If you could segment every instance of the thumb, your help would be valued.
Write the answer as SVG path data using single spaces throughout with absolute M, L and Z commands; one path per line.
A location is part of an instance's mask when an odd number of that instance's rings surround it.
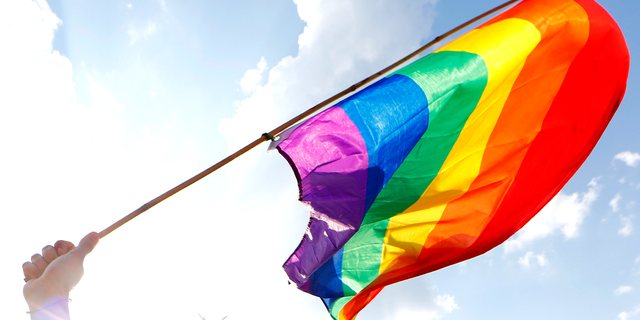
M 99 236 L 96 232 L 92 232 L 88 234 L 80 241 L 80 242 L 78 246 L 74 251 L 83 258 L 93 250 L 99 241 Z

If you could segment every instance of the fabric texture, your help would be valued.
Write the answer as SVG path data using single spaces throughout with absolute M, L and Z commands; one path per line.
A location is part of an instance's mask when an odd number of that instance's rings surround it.
M 276 147 L 291 165 L 299 181 L 300 199 L 311 211 L 311 218 L 302 242 L 283 266 L 289 277 L 301 290 L 322 298 L 333 318 L 351 320 L 387 285 L 427 273 L 484 253 L 503 242 L 520 229 L 555 196 L 590 153 L 616 110 L 624 94 L 629 68 L 629 53 L 620 29 L 607 12 L 592 0 L 526 0 L 432 53 L 366 88 L 289 131 Z

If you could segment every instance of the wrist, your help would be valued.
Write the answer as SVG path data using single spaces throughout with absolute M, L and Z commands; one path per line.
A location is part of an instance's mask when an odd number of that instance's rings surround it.
M 30 311 L 28 312 L 30 315 L 32 320 L 69 320 L 69 303 L 70 299 L 68 297 L 53 297 L 48 300 L 41 303 L 29 303 L 29 307 Z
M 69 292 L 60 288 L 63 286 L 57 285 L 53 285 L 50 283 L 45 281 L 41 281 L 41 279 L 32 280 L 24 286 L 24 293 L 25 299 L 31 310 L 37 310 L 54 302 L 58 302 L 60 300 L 69 300 Z

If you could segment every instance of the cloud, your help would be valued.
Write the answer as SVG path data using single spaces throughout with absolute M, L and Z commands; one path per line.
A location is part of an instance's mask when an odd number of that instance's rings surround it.
M 13 288 L 0 292 L 0 299 L 8 305 L 24 305 L 23 297 L 15 294 L 22 285 L 15 280 L 15 267 L 44 245 L 61 238 L 77 241 L 90 230 L 99 231 L 141 204 L 189 177 L 195 167 L 189 144 L 178 138 L 172 122 L 166 129 L 151 125 L 145 132 L 134 126 L 128 126 L 123 117 L 126 106 L 115 98 L 115 93 L 101 82 L 101 72 L 97 70 L 88 75 L 80 69 L 74 75 L 87 80 L 87 92 L 81 92 L 87 102 L 78 104 L 72 62 L 53 49 L 54 34 L 61 22 L 44 1 L 0 1 L 0 39 L 4 45 L 0 55 L 0 146 L 2 153 L 0 160 L 1 193 L 0 212 L 12 214 L 11 223 L 0 224 L 0 236 L 3 242 L 17 241 L 21 244 L 5 250 L 4 257 L 8 262 L 0 266 L 0 282 Z M 140 251 L 123 249 L 117 254 L 108 250 L 111 244 L 125 249 L 126 243 L 146 246 L 140 234 L 148 234 L 156 229 L 169 230 L 175 227 L 158 218 L 166 210 L 180 213 L 180 219 L 188 218 L 189 213 L 203 210 L 200 199 L 194 199 L 193 192 L 169 200 L 155 210 L 153 224 L 133 222 L 105 241 L 85 263 L 87 274 L 74 293 L 79 297 L 93 297 L 98 304 L 103 304 L 110 291 L 119 287 L 118 281 L 127 275 L 113 261 L 125 261 L 139 258 Z M 144 290 L 145 294 L 139 294 L 137 285 L 133 279 L 126 284 L 126 293 L 120 292 L 122 299 L 142 303 L 157 297 L 160 293 L 151 289 Z M 89 302 L 86 307 L 78 305 L 74 312 L 78 318 L 90 317 L 97 320 L 117 317 L 106 312 L 100 315 L 83 315 L 100 307 Z M 3 308 L 1 318 L 16 319 L 23 314 L 15 308 Z M 175 257 L 191 249 L 181 247 L 171 260 L 162 264 L 165 268 L 180 263 Z M 158 256 L 153 245 L 148 245 L 144 253 Z M 125 302 L 115 312 L 130 314 Z M 158 279 L 157 270 L 149 270 L 148 275 Z M 180 239 L 193 243 L 197 241 L 185 240 L 192 234 L 183 234 Z M 132 230 L 146 230 L 133 237 Z M 172 245 L 165 243 L 163 253 Z M 194 201 L 187 204 L 179 198 Z M 163 312 L 172 307 L 167 305 Z
M 49 241 L 63 237 L 76 240 L 87 231 L 111 223 L 118 206 L 130 204 L 124 199 L 104 201 L 118 198 L 122 182 L 130 171 L 114 169 L 125 160 L 121 146 L 126 141 L 124 124 L 120 115 L 124 107 L 115 101 L 110 91 L 93 78 L 89 79 L 88 105 L 78 104 L 73 76 L 73 68 L 70 60 L 53 49 L 52 43 L 55 31 L 62 22 L 51 10 L 46 1 L 0 1 L 0 39 L 4 48 L 0 52 L 0 146 L 2 153 L 0 160 L 1 193 L 0 212 L 12 214 L 11 222 L 0 226 L 2 241 L 18 241 L 22 244 L 5 251 L 5 258 L 12 263 L 0 266 L 0 283 L 13 283 L 15 263 L 36 251 L 24 252 L 25 248 L 40 248 Z M 0 293 L 0 298 L 9 305 L 19 305 L 25 303 L 19 296 Z M 3 318 L 18 318 L 11 315 L 10 307 L 3 310 Z
M 256 92 L 260 87 L 260 83 L 262 79 L 262 75 L 268 66 L 264 57 L 262 57 L 258 63 L 256 69 L 251 69 L 246 71 L 243 77 L 239 83 L 242 90 L 245 94 L 250 94 Z
M 433 320 L 440 319 L 460 308 L 455 301 L 454 296 L 447 294 L 439 294 L 437 288 L 428 284 L 426 278 L 422 277 L 411 281 L 406 281 L 389 286 L 383 289 L 381 293 L 361 313 L 357 318 L 368 319 L 395 320 Z
M 133 208 L 191 176 L 202 163 L 194 164 L 193 152 L 179 152 L 184 143 L 173 133 L 151 125 L 133 127 L 121 117 L 128 107 L 116 99 L 110 88 L 101 83 L 99 73 L 88 76 L 89 90 L 86 104 L 78 104 L 71 61 L 52 48 L 54 33 L 61 22 L 43 1 L 0 1 L 0 37 L 6 50 L 0 50 L 0 145 L 3 150 L 0 191 L 4 196 L 0 211 L 14 213 L 13 226 L 28 226 L 31 236 L 20 239 L 21 247 L 42 248 L 42 239 L 79 239 L 83 232 L 108 225 Z M 328 316 L 319 300 L 289 287 L 280 266 L 299 241 L 308 220 L 308 212 L 296 202 L 297 190 L 294 177 L 283 159 L 264 156 L 259 150 L 228 166 L 229 186 L 214 194 L 205 181 L 155 207 L 153 214 L 143 215 L 112 236 L 87 260 L 85 277 L 75 293 L 79 302 L 75 314 L 80 318 L 87 317 L 109 299 L 107 289 L 126 285 L 127 289 L 118 293 L 119 309 L 92 316 L 97 320 L 115 318 L 110 312 L 125 314 L 130 318 L 152 317 L 159 312 L 166 318 L 185 318 L 175 311 L 212 314 L 214 309 L 222 309 L 234 319 L 255 319 L 267 309 L 280 314 L 282 319 L 324 319 Z M 238 103 L 235 115 L 220 126 L 232 151 L 293 115 L 389 64 L 417 47 L 429 33 L 432 17 L 428 10 L 435 1 L 380 2 L 327 0 L 299 2 L 298 9 L 307 24 L 298 55 L 286 57 L 271 69 L 257 65 L 266 82 Z M 454 299 L 417 280 L 388 287 L 392 316 L 402 311 L 428 316 L 432 319 L 457 309 Z M 113 261 L 133 261 L 166 255 L 170 251 L 172 257 L 143 275 L 129 273 L 130 265 Z M 145 24 L 130 26 L 127 31 L 131 45 L 141 42 L 158 32 L 157 24 L 149 19 Z M 0 282 L 20 284 L 4 275 L 15 276 L 14 265 L 0 266 Z M 12 247 L 4 254 L 7 261 L 22 261 L 24 253 Z M 3 301 L 11 305 L 25 304 L 20 295 L 1 295 Z M 177 240 L 155 243 L 168 229 Z M 291 303 L 277 307 L 267 296 Z M 188 271 L 199 281 L 182 281 Z M 176 213 L 186 230 L 177 230 Z M 253 308 L 246 308 L 245 301 L 252 301 Z M 205 289 L 214 283 L 217 290 Z M 384 319 L 376 314 L 368 319 Z M 10 228 L 4 223 L 0 231 Z M 238 254 L 251 251 L 249 256 Z
M 314 1 L 295 1 L 301 18 L 307 24 L 298 40 L 299 46 L 298 55 L 285 57 L 269 71 L 267 81 L 264 87 L 238 103 L 235 115 L 221 122 L 219 127 L 229 143 L 229 149 L 234 151 L 259 136 L 263 132 L 276 126 L 369 75 L 376 72 L 417 48 L 428 33 L 433 20 L 429 9 L 436 1 L 430 0 L 403 2 L 394 1 L 380 2 L 373 5 L 368 1 L 360 0 L 345 1 L 331 0 L 316 0 Z M 401 19 L 388 19 L 393 16 L 402 17 Z
M 521 249 L 526 245 L 536 240 L 544 238 L 553 234 L 559 230 L 567 239 L 578 237 L 579 229 L 584 219 L 589 212 L 592 204 L 597 198 L 599 194 L 599 188 L 596 177 L 590 181 L 588 191 L 581 194 L 575 193 L 568 195 L 561 191 L 533 218 L 512 238 L 505 242 L 505 253 L 509 253 Z
M 638 308 L 637 306 L 634 310 L 627 312 L 623 312 L 618 315 L 618 320 L 627 320 L 636 319 L 635 315 L 640 315 L 640 305 Z
M 228 142 L 228 152 L 234 152 L 260 136 L 316 104 L 379 70 L 419 47 L 422 40 L 428 36 L 433 19 L 431 10 L 436 0 L 406 1 L 389 1 L 379 2 L 374 5 L 364 0 L 316 0 L 312 1 L 295 1 L 301 19 L 307 23 L 298 40 L 299 50 L 297 56 L 286 56 L 267 72 L 266 61 L 263 72 L 268 74 L 265 84 L 258 89 L 257 74 L 262 77 L 259 64 L 258 69 L 248 70 L 240 89 L 253 92 L 244 99 L 235 103 L 236 111 L 234 115 L 221 121 L 218 128 Z M 233 176 L 228 191 L 233 193 L 243 188 L 259 161 L 259 153 L 250 153 L 234 161 L 236 165 L 227 169 L 228 176 Z M 396 20 L 389 17 L 403 17 Z M 254 176 L 250 181 L 257 181 Z
M 544 266 L 548 265 L 548 261 L 544 255 L 545 254 L 539 254 L 537 255 L 533 253 L 535 252 L 529 251 L 523 257 L 519 258 L 518 263 L 522 266 L 528 268 L 532 266 L 532 264 L 531 260 L 533 259 L 533 264 L 537 263 L 540 266 Z
M 438 295 L 436 301 L 437 305 L 441 307 L 442 307 L 445 312 L 450 313 L 454 310 L 459 308 L 457 304 L 455 303 L 454 298 L 455 297 L 448 295 L 450 294 L 447 294 L 443 295 Z
M 609 203 L 613 211 L 613 212 L 617 212 L 619 209 L 619 202 L 622 198 L 619 192 Z
M 615 295 L 622 295 L 631 292 L 633 289 L 633 287 L 629 286 L 623 286 L 625 285 L 618 287 L 614 292 Z
M 104 146 L 104 155 L 92 140 L 110 134 L 115 142 L 120 135 L 123 126 L 117 115 L 122 106 L 115 103 L 106 90 L 102 90 L 96 82 L 92 80 L 93 105 L 87 106 L 78 104 L 74 87 L 71 62 L 52 47 L 53 34 L 61 22 L 51 11 L 45 1 L 9 1 L 13 8 L 1 8 L 8 3 L 3 0 L 0 9 L 0 35 L 7 50 L 0 50 L 0 104 L 2 111 L 0 118 L 0 146 L 5 156 L 1 159 L 0 174 L 3 178 L 3 186 L 14 185 L 4 195 L 12 195 L 3 201 L 3 208 L 11 208 L 15 201 L 21 200 L 32 203 L 29 207 L 38 202 L 46 203 L 47 188 L 59 189 L 72 182 L 78 182 L 67 172 L 87 169 L 90 165 L 86 162 L 98 154 L 107 156 L 112 150 L 110 146 Z M 30 202 L 27 195 L 37 194 L 46 198 Z M 26 167 L 33 167 L 31 171 L 20 172 Z M 53 199 L 52 205 L 61 201 Z
M 623 162 L 629 166 L 634 167 L 640 162 L 640 154 L 636 152 L 635 153 L 630 151 L 625 151 L 615 155 L 614 160 L 619 160 Z
M 156 182 L 161 161 L 165 163 L 181 158 L 186 162 L 191 161 L 189 157 L 172 155 L 167 151 L 171 141 L 153 126 L 147 135 L 133 127 L 128 127 L 123 118 L 126 106 L 116 100 L 110 89 L 100 82 L 101 74 L 97 71 L 88 75 L 78 71 L 76 76 L 88 78 L 87 104 L 78 103 L 71 61 L 52 48 L 53 35 L 61 22 L 53 13 L 45 1 L 0 1 L 0 35 L 7 50 L 0 50 L 0 107 L 0 146 L 4 155 L 0 160 L 1 191 L 6 197 L 0 203 L 0 212 L 13 212 L 19 216 L 32 217 L 57 207 L 72 215 L 78 210 L 84 212 L 91 207 L 97 217 L 105 210 L 114 212 L 94 220 L 99 227 L 103 219 L 109 221 L 118 210 L 112 210 L 120 206 L 135 206 L 136 193 L 155 195 L 159 188 Z M 188 169 L 176 169 L 180 172 L 163 172 L 162 176 L 184 178 Z M 96 207 L 97 199 L 104 201 L 106 194 L 119 201 L 109 201 Z M 148 183 L 131 182 L 125 187 L 122 182 L 141 178 L 142 174 Z M 55 220 L 53 215 L 44 215 L 42 225 Z M 119 193 L 137 184 L 138 191 Z M 143 162 L 145 170 L 133 168 Z
M 132 45 L 142 40 L 146 40 L 150 36 L 156 33 L 157 29 L 156 23 L 149 19 L 144 27 L 137 27 L 132 24 L 128 27 L 127 33 L 129 36 L 130 40 L 129 44 Z
M 622 228 L 618 230 L 618 234 L 624 236 L 628 236 L 632 234 L 633 230 L 633 225 L 631 221 L 631 216 L 621 216 L 620 219 L 623 226 Z
M 634 271 L 633 271 L 636 275 L 640 275 L 640 256 L 636 258 L 634 262 Z
M 229 152 L 234 152 L 260 136 L 325 99 L 376 72 L 418 48 L 421 42 L 428 36 L 433 19 L 431 9 L 435 0 L 407 1 L 382 1 L 373 3 L 365 0 L 322 0 L 296 1 L 299 16 L 307 24 L 298 40 L 299 47 L 296 55 L 285 57 L 273 65 L 262 58 L 257 66 L 244 73 L 238 87 L 248 96 L 234 104 L 236 113 L 220 122 L 219 129 L 227 141 Z M 298 192 L 294 176 L 285 160 L 275 153 L 273 157 L 265 157 L 263 146 L 258 150 L 243 155 L 224 169 L 229 182 L 222 197 L 224 201 L 221 208 L 227 215 L 241 215 L 249 219 L 260 219 L 261 225 L 254 233 L 270 230 L 274 234 L 282 234 L 277 245 L 280 265 L 296 247 L 308 223 L 309 214 L 303 206 L 295 202 Z M 405 319 L 434 319 L 448 313 L 455 304 L 452 296 L 439 298 L 435 290 L 416 280 L 388 286 L 363 312 L 362 319 L 398 319 L 399 312 L 404 312 Z M 308 296 L 300 292 L 294 292 L 299 299 Z M 245 230 L 246 234 L 254 234 L 252 230 Z

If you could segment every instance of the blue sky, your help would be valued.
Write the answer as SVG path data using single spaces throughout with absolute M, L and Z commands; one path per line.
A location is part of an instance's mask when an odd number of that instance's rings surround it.
M 152 0 L 132 1 L 10 0 L 0 2 L 0 147 L 0 211 L 4 220 L 0 232 L 5 251 L 0 271 L 0 316 L 9 319 L 26 318 L 20 265 L 43 246 L 61 238 L 76 241 L 91 230 L 99 231 L 151 199 L 192 176 L 295 115 L 404 56 L 422 44 L 501 2 L 461 0 L 379 1 L 350 0 L 196 1 Z M 289 286 L 281 265 L 298 244 L 308 220 L 308 213 L 297 199 L 296 181 L 286 162 L 276 154 L 266 154 L 266 144 L 163 203 L 106 237 L 86 261 L 86 276 L 72 294 L 73 319 L 199 319 L 250 319 L 269 317 L 284 319 L 330 319 L 320 301 Z M 640 74 L 635 63 L 640 47 L 639 4 L 635 1 L 600 0 L 622 28 L 632 56 L 627 95 L 591 156 L 557 197 L 531 223 L 504 244 L 482 256 L 388 288 L 358 317 L 363 320 L 418 319 L 640 319 L 640 126 L 639 96 Z

